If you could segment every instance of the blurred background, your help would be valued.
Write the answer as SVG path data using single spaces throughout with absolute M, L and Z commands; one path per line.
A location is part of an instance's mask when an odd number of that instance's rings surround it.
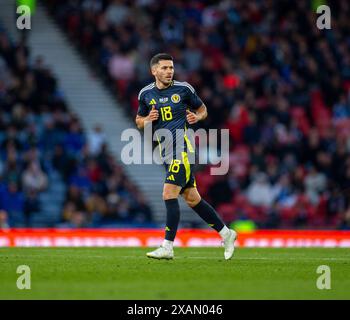
M 123 144 L 120 140 L 122 129 L 135 128 L 134 119 L 138 107 L 137 96 L 140 89 L 153 80 L 149 73 L 148 64 L 150 57 L 159 52 L 168 52 L 175 58 L 176 80 L 190 82 L 208 107 L 209 117 L 201 124 L 206 128 L 227 128 L 230 132 L 230 171 L 224 176 L 210 176 L 210 165 L 196 167 L 196 178 L 199 191 L 218 211 L 226 223 L 245 229 L 350 229 L 350 3 L 346 0 L 331 1 L 231 0 L 218 1 L 96 0 L 20 0 L 1 0 L 0 7 L 0 228 L 21 227 L 93 228 L 144 227 L 163 227 L 165 213 L 161 193 L 164 176 L 163 167 L 154 165 L 126 166 L 119 160 Z M 31 30 L 17 30 L 16 25 L 16 5 L 27 4 L 32 9 Z M 318 5 L 327 4 L 331 10 L 331 30 L 319 30 L 316 25 Z M 182 203 L 181 227 L 207 227 L 201 220 Z

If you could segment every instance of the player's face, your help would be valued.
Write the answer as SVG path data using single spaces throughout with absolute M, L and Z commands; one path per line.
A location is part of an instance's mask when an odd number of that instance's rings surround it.
M 174 72 L 174 68 L 173 61 L 169 60 L 160 60 L 157 64 L 152 67 L 152 73 L 155 78 L 159 81 L 165 85 L 169 85 L 171 82 L 173 78 Z

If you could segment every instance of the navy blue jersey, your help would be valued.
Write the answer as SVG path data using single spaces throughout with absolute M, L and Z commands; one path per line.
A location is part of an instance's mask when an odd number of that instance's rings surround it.
M 198 109 L 203 103 L 196 93 L 193 87 L 186 82 L 181 82 L 173 80 L 169 87 L 162 89 L 158 89 L 154 82 L 140 90 L 138 98 L 139 103 L 138 114 L 143 117 L 147 116 L 154 105 L 159 113 L 159 117 L 157 121 L 153 121 L 153 130 L 164 129 L 168 129 L 171 133 L 174 143 L 173 153 L 174 155 L 176 146 L 179 147 L 177 141 L 180 141 L 176 135 L 176 130 L 181 129 L 186 130 L 186 109 L 194 110 Z M 166 158 L 170 150 L 165 140 L 160 139 L 158 143 L 162 143 L 162 156 Z M 182 143 L 183 150 L 187 151 L 187 148 L 192 148 L 187 145 L 188 140 L 186 144 Z

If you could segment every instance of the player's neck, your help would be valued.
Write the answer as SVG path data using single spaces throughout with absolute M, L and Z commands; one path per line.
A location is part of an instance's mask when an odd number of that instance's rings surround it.
M 172 82 L 172 81 L 167 85 L 156 79 L 156 82 L 155 83 L 157 88 L 161 90 L 164 89 L 165 89 L 171 86 Z

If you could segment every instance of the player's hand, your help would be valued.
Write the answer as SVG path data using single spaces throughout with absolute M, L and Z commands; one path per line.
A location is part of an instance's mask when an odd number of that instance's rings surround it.
M 159 118 L 159 114 L 158 110 L 156 110 L 155 106 L 152 106 L 152 108 L 148 116 L 148 120 L 150 121 L 154 121 L 158 119 Z
M 189 124 L 193 124 L 199 121 L 199 120 L 198 116 L 194 113 L 188 110 L 186 110 L 187 114 L 187 116 L 186 117 Z

